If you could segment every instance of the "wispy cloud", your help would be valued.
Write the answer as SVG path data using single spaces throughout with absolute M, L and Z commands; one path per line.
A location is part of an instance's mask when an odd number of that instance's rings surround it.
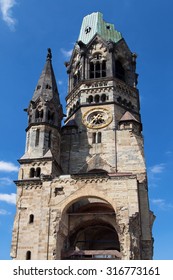
M 0 178 L 0 186 L 5 186 L 10 185 L 14 182 L 9 178 L 7 177 L 4 177 Z
M 1 201 L 11 204 L 16 204 L 16 194 L 14 193 L 10 193 L 12 194 L 0 194 L 0 201 Z
M 159 199 L 151 199 L 151 203 L 156 206 L 162 210 L 166 210 L 173 209 L 173 204 L 172 203 L 168 203 L 164 200 L 166 199 L 157 198 Z
M 59 80 L 58 79 L 58 83 L 57 81 L 58 85 L 62 85 L 63 83 L 63 81 Z
M 7 24 L 11 30 L 15 30 L 14 29 L 16 22 L 16 21 L 12 14 L 12 8 L 16 5 L 16 1 L 14 0 L 0 0 L 0 9 L 2 14 L 2 18 Z
M 165 164 L 163 163 L 159 163 L 161 164 L 157 164 L 149 168 L 149 172 L 151 172 L 153 174 L 158 174 L 163 172 L 165 168 Z
M 73 49 L 69 50 L 68 51 L 62 48 L 61 47 L 61 51 L 63 55 L 67 58 L 71 58 L 70 57 L 72 54 Z
M 148 168 L 148 179 L 150 187 L 157 187 L 159 182 L 161 178 L 161 174 L 165 171 L 166 165 L 165 163 L 158 163 L 160 164 L 156 164 Z
M 0 209 L 0 215 L 10 215 L 10 212 L 7 211 L 3 209 Z
M 0 173 L 1 171 L 6 172 L 18 172 L 18 168 L 19 170 L 18 166 L 17 166 L 10 162 L 0 161 Z

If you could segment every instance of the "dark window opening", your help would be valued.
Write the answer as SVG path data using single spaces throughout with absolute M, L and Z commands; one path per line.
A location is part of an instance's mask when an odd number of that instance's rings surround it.
M 48 148 L 51 148 L 51 139 L 52 133 L 53 132 L 49 131 L 48 140 Z
M 48 111 L 48 121 L 54 121 L 54 113 L 50 111 Z
M 95 67 L 95 78 L 100 78 L 101 76 L 101 66 L 99 61 L 97 61 Z
M 34 221 L 34 215 L 32 213 L 29 217 L 29 224 L 33 223 Z
M 94 71 L 95 73 L 94 68 L 94 63 L 92 61 L 90 64 L 90 78 L 93 79 L 94 77 Z
M 70 108 L 69 113 L 69 115 L 71 115 L 73 110 L 71 109 L 73 108 Z
M 75 111 L 76 107 L 75 103 L 73 106 L 73 111 Z
M 98 132 L 98 136 L 97 143 L 101 143 L 101 132 Z
M 93 96 L 91 94 L 88 99 L 88 102 L 91 103 L 93 102 Z
M 106 77 L 106 61 L 103 61 L 102 64 L 102 77 Z
M 100 99 L 100 96 L 98 95 L 96 95 L 94 99 L 95 102 L 98 103 L 99 103 Z
M 26 254 L 26 260 L 31 260 L 31 251 L 27 251 Z
M 35 170 L 36 169 L 32 168 L 30 170 L 30 178 L 33 178 L 35 174 Z
M 41 121 L 41 120 L 43 117 L 43 110 L 40 110 L 39 112 L 38 108 L 35 113 L 35 117 L 37 121 Z
M 38 146 L 39 144 L 40 134 L 40 130 L 38 128 L 36 131 L 35 146 Z
M 92 135 L 92 142 L 93 144 L 96 143 L 96 135 L 95 131 Z
M 101 136 L 102 138 L 101 132 L 96 133 L 95 131 L 92 135 L 92 143 L 94 144 L 101 143 Z
M 114 63 L 116 63 L 115 67 L 116 71 L 115 75 L 116 77 L 117 78 L 123 81 L 125 81 L 125 71 L 120 61 L 119 60 L 115 60 L 117 61 Z
M 104 94 L 102 94 L 101 99 L 102 102 L 105 102 L 106 100 L 106 95 Z
M 46 84 L 46 89 L 51 89 L 51 86 L 48 84 Z
M 41 168 L 39 167 L 37 168 L 36 169 L 36 177 L 40 177 L 41 172 Z
M 94 59 L 96 60 L 94 64 L 94 62 L 90 62 L 90 76 L 89 74 L 90 79 L 98 78 L 102 77 L 106 77 L 106 62 L 105 60 L 101 60 L 101 54 L 95 54 Z

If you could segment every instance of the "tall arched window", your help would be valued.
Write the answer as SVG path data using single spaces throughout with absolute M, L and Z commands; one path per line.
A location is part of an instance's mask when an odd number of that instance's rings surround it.
M 103 77 L 106 77 L 106 62 L 103 58 L 101 53 L 98 53 L 94 55 L 92 61 L 90 61 L 89 78 L 92 79 Z
M 35 175 L 35 170 L 36 169 L 32 168 L 30 170 L 30 178 L 33 178 Z
M 123 81 L 125 81 L 125 71 L 123 67 L 121 62 L 118 60 L 116 60 L 115 65 L 115 76 L 119 79 Z
M 41 172 L 41 168 L 39 167 L 37 168 L 36 169 L 36 177 L 40 177 Z

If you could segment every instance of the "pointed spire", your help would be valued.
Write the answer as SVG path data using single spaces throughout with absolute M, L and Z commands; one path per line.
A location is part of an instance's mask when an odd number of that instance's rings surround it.
M 52 58 L 52 53 L 50 48 L 48 48 L 47 52 L 48 50 L 47 56 L 47 60 L 50 60 L 51 62 Z
M 53 99 L 57 100 L 59 104 L 59 98 L 57 85 L 53 69 L 52 64 L 52 53 L 50 48 L 48 48 L 47 56 L 46 58 L 46 62 L 41 75 L 39 79 L 35 90 L 31 101 L 36 102 L 41 96 L 45 101 L 49 101 Z

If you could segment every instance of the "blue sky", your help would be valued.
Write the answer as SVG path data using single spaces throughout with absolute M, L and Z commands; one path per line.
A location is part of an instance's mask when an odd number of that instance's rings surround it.
M 173 94 L 173 36 L 173 19 L 172 15 L 173 4 L 171 0 L 94 0 L 48 0 L 32 0 L 28 1 L 18 0 L 0 0 L 0 85 L 1 106 L 0 113 L 0 235 L 0 259 L 10 259 L 10 249 L 12 229 L 15 212 L 15 198 L 16 188 L 13 180 L 17 179 L 18 164 L 17 160 L 23 155 L 25 146 L 25 129 L 27 125 L 27 117 L 23 109 L 27 107 L 45 62 L 48 47 L 52 48 L 54 69 L 59 89 L 61 100 L 64 104 L 67 88 L 67 77 L 64 62 L 68 60 L 74 44 L 77 41 L 82 20 L 85 15 L 98 11 L 102 12 L 106 21 L 115 24 L 118 31 L 122 32 L 124 38 L 132 51 L 138 53 L 137 68 L 139 75 L 139 82 L 138 87 L 140 91 L 145 153 L 148 172 L 150 207 L 154 212 L 157 218 L 154 224 L 153 233 L 155 240 L 154 259 L 173 259 L 173 245 L 172 241 L 173 233 L 173 138 L 172 126 L 173 120 L 172 114 Z

